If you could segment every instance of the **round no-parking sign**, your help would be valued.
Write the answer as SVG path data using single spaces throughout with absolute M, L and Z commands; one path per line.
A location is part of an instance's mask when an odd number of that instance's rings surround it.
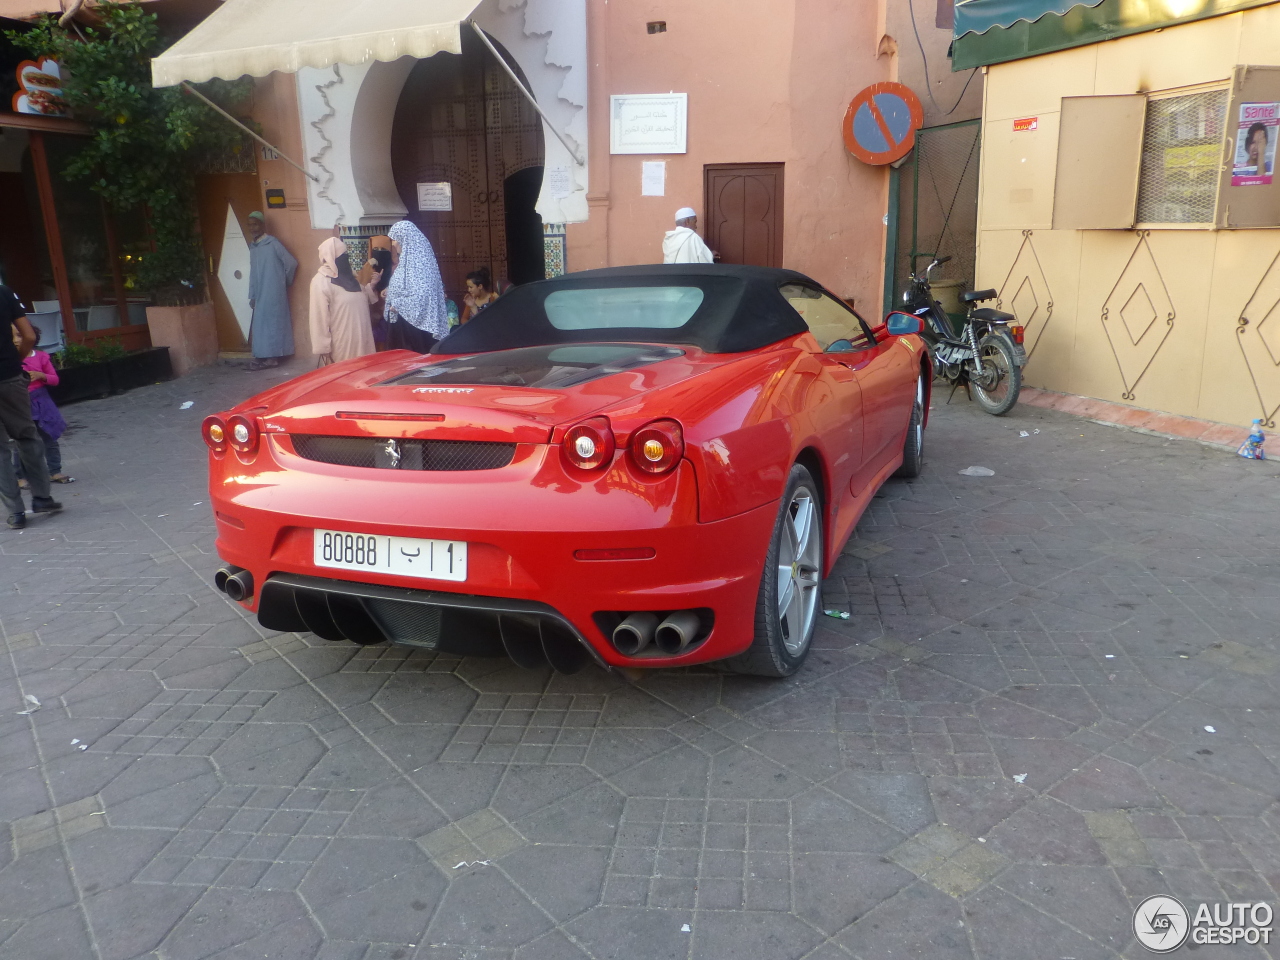
M 882 82 L 867 87 L 857 94 L 850 103 L 843 122 L 843 136 L 847 149 L 857 158 L 868 164 L 879 165 L 891 163 L 905 156 L 914 145 L 915 131 L 923 124 L 923 112 L 920 100 L 910 88 L 898 82 Z

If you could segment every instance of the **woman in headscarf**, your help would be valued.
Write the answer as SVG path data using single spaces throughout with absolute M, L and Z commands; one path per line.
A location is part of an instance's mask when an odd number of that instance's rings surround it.
M 320 266 L 310 286 L 310 329 L 313 352 L 320 358 L 320 363 L 336 362 L 375 353 L 375 346 L 369 319 L 369 299 L 352 271 L 346 246 L 339 238 L 331 237 L 319 246 Z
M 429 241 L 411 221 L 401 220 L 393 225 L 389 231 L 395 268 L 386 292 L 386 319 L 389 325 L 388 340 L 390 348 L 403 348 L 425 354 L 448 333 L 448 316 L 446 299 L 439 267 Z

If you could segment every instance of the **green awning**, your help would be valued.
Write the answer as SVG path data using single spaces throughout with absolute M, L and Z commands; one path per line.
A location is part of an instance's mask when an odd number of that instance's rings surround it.
M 1048 14 L 1062 15 L 1075 6 L 1095 6 L 1104 0 L 958 0 L 955 5 L 954 24 L 954 35 L 958 38 L 969 33 L 984 33 L 992 27 L 1010 27 L 1021 21 L 1033 22 Z
M 1277 2 L 1273 0 L 1105 0 L 1074 3 L 1070 0 L 962 0 L 956 5 L 955 36 L 952 52 L 953 71 L 1015 60 L 1230 13 Z

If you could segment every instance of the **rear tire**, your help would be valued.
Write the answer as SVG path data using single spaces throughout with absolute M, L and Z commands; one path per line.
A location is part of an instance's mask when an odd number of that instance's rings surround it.
M 925 386 L 924 374 L 920 374 L 917 381 L 917 388 L 904 446 L 904 455 L 903 462 L 893 476 L 901 478 L 915 478 L 921 475 L 924 461 L 923 456 L 924 435 L 923 431 Z
M 789 676 L 798 670 L 808 655 L 821 606 L 823 551 L 823 513 L 818 487 L 808 469 L 798 463 L 792 467 L 768 548 L 756 606 L 755 633 L 751 646 L 743 653 L 725 662 L 736 673 L 778 678 Z
M 984 411 L 995 416 L 1000 416 L 1008 412 L 1017 402 L 1021 384 L 1021 369 L 1015 362 L 1013 351 L 1006 337 L 999 334 L 987 334 L 978 343 L 978 359 L 981 363 L 981 372 L 990 376 L 986 385 L 980 380 L 971 378 L 970 383 L 975 397 Z

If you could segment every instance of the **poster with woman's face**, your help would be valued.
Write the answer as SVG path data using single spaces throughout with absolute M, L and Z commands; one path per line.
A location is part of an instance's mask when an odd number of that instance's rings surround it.
M 1277 141 L 1280 137 L 1280 103 L 1270 102 L 1241 103 L 1231 186 L 1269 185 L 1272 181 L 1276 155 Z

